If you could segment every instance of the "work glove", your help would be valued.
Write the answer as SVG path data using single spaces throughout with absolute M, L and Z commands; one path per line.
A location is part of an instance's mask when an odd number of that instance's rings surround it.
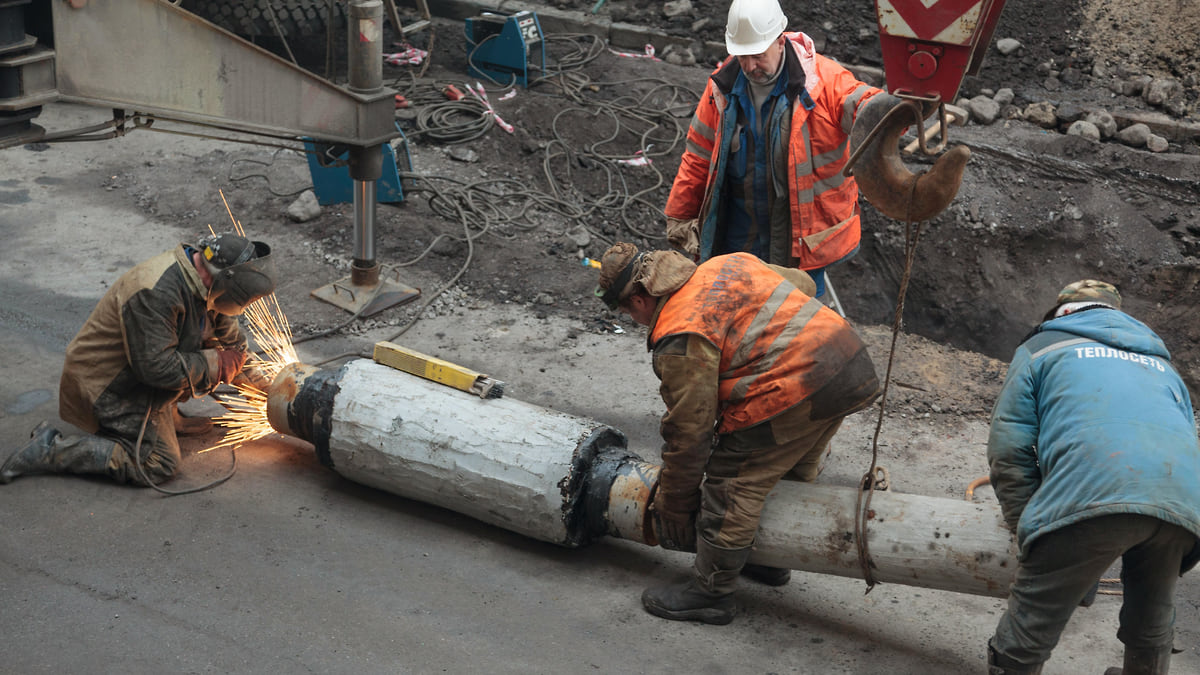
M 694 218 L 685 220 L 667 217 L 666 231 L 668 242 L 673 246 L 690 255 L 694 258 L 698 256 L 700 251 L 699 236 L 699 226 L 698 219 Z
M 248 355 L 245 351 L 237 349 L 224 349 L 217 352 L 219 362 L 218 373 L 218 382 L 223 383 L 232 383 L 233 379 L 240 373 L 244 365 Z
M 261 370 L 256 367 L 246 367 L 234 377 L 231 383 L 235 386 L 254 389 L 262 393 L 266 394 L 271 386 L 271 381 Z
M 687 551 L 695 551 L 696 545 L 696 511 L 688 509 L 681 509 L 674 505 L 662 492 L 658 492 L 651 507 L 650 512 L 653 519 L 654 527 L 660 546 L 668 550 Z

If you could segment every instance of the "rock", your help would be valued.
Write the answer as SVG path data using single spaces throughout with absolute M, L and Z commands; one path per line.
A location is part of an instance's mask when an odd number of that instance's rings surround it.
M 1010 88 L 1001 88 L 996 93 L 994 97 L 995 102 L 1002 107 L 1006 106 L 1012 103 L 1015 97 L 1013 90 Z
M 1011 38 L 1003 38 L 996 41 L 996 50 L 1001 54 L 1006 56 L 1018 51 L 1022 46 L 1019 40 Z
M 691 47 L 677 47 L 672 44 L 667 44 L 666 49 L 662 50 L 662 59 L 672 65 L 681 66 L 696 66 L 696 54 L 692 53 Z
M 697 61 L 695 56 L 690 47 L 677 47 L 674 45 L 668 45 L 664 50 L 661 57 L 666 62 L 674 65 L 687 66 L 695 65 Z
M 1182 94 L 1169 98 L 1164 104 L 1164 109 L 1173 116 L 1181 118 L 1190 114 L 1191 108 Z
M 1101 133 L 1095 124 L 1082 120 L 1077 120 L 1071 124 L 1067 131 L 1067 135 L 1079 136 L 1092 141 L 1101 141 Z
M 1043 83 L 1043 87 L 1048 91 L 1059 91 L 1062 87 L 1062 82 L 1056 77 L 1051 76 L 1046 78 Z
M 458 240 L 448 237 L 439 237 L 432 246 L 431 251 L 436 255 L 444 257 L 455 257 L 461 254 L 465 247 L 464 243 Z
M 1083 74 L 1079 69 L 1071 67 L 1066 68 L 1060 73 L 1059 78 L 1062 82 L 1070 86 L 1075 86 L 1081 83 L 1083 78 Z
M 463 146 L 452 146 L 445 152 L 454 160 L 467 163 L 474 163 L 479 161 L 479 157 L 478 153 L 471 149 Z
M 1120 89 L 1117 93 L 1128 96 L 1141 96 L 1152 79 L 1148 76 L 1144 75 L 1140 75 L 1123 80 Z
M 1156 153 L 1166 152 L 1169 148 L 1169 144 L 1166 138 L 1153 134 L 1150 134 L 1147 140 L 1146 145 L 1147 149 Z
M 1073 103 L 1064 103 L 1057 108 L 1055 113 L 1058 120 L 1065 124 L 1070 124 L 1085 117 L 1086 111 L 1079 106 Z
M 1140 123 L 1135 123 L 1123 129 L 1116 134 L 1117 139 L 1124 144 L 1136 148 L 1145 147 L 1149 139 L 1152 135 L 1150 128 L 1146 124 Z
M 1143 99 L 1150 105 L 1161 106 L 1170 98 L 1182 93 L 1182 86 L 1177 80 L 1170 78 L 1154 78 L 1147 83 L 1142 94 Z
M 587 229 L 583 227 L 578 227 L 565 234 L 568 241 L 576 248 L 587 248 L 593 239 Z
M 305 190 L 292 204 L 287 207 L 286 212 L 287 217 L 294 222 L 300 223 L 307 222 L 317 217 L 321 214 L 321 208 L 313 190 Z
M 711 19 L 707 17 L 696 20 L 691 26 L 691 31 L 694 33 L 698 33 L 707 26 L 711 23 Z
M 972 120 L 983 125 L 990 125 L 995 121 L 999 113 L 1000 107 L 993 99 L 983 95 L 980 95 L 968 100 L 966 107 Z
M 1117 123 L 1111 114 L 1104 110 L 1096 110 L 1088 113 L 1082 120 L 1095 126 L 1099 131 L 1102 138 L 1107 139 L 1115 135 L 1118 129 Z
M 675 0 L 667 2 L 663 5 L 663 15 L 669 18 L 686 15 L 693 12 L 693 6 L 690 0 Z
M 1026 107 L 1023 114 L 1025 119 L 1030 122 L 1044 128 L 1056 128 L 1058 121 L 1055 112 L 1055 106 L 1048 101 L 1032 103 Z

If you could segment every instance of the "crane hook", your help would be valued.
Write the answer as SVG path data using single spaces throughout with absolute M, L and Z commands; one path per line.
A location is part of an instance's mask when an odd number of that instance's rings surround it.
M 957 194 L 971 151 L 964 145 L 954 146 L 945 152 L 926 173 L 914 174 L 900 160 L 899 141 L 906 128 L 915 123 L 924 150 L 924 122 L 926 106 L 937 104 L 943 139 L 947 137 L 947 114 L 939 96 L 932 99 L 881 94 L 869 101 L 859 112 L 853 126 L 850 141 L 852 154 L 843 172 L 845 176 L 854 176 L 862 194 L 874 207 L 887 216 L 901 221 L 916 222 L 929 219 L 943 211 Z M 882 104 L 899 98 L 899 102 L 890 106 Z

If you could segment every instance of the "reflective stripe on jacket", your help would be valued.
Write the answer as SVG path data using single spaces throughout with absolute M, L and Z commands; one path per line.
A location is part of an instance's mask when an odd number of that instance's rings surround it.
M 721 434 L 736 431 L 767 420 L 802 401 L 815 397 L 813 410 L 824 416 L 846 415 L 869 404 L 878 390 L 878 380 L 862 343 L 850 325 L 836 313 L 805 294 L 751 254 L 737 253 L 714 258 L 701 264 L 689 280 L 663 303 L 650 331 L 650 346 L 672 335 L 693 334 L 703 337 L 721 350 L 718 394 L 721 407 L 718 430 Z
M 1163 341 L 1147 326 L 1119 310 L 1100 308 L 1070 314 L 1042 323 L 1038 332 L 1017 348 L 993 412 L 987 450 L 992 484 L 1008 525 L 1015 528 L 1022 558 L 1039 536 L 1082 520 L 1110 514 L 1142 514 L 1184 527 L 1200 537 L 1200 451 L 1189 392 L 1172 366 Z M 1200 543 L 1184 567 L 1200 558 Z
M 207 310 L 207 291 L 182 245 L 143 262 L 126 272 L 108 289 L 68 347 L 60 383 L 59 407 L 61 419 L 91 433 L 99 428 L 92 408 L 102 396 L 122 398 L 136 390 L 154 389 L 164 392 L 164 398 L 206 394 L 218 384 L 219 361 L 215 347 L 246 348 L 236 319 Z
M 786 146 L 792 257 L 798 259 L 800 269 L 819 269 L 854 252 L 860 241 L 860 215 L 857 185 L 853 178 L 841 175 L 849 156 L 848 139 L 858 107 L 881 90 L 862 83 L 837 62 L 816 53 L 811 38 L 802 33 L 786 33 L 785 63 L 789 80 L 786 96 L 791 105 L 791 116 L 772 116 L 769 133 L 773 140 L 788 134 L 788 142 L 770 143 L 775 150 Z M 700 219 L 700 259 L 707 259 L 714 254 L 714 243 L 719 240 L 720 193 L 728 159 L 729 140 L 738 115 L 728 96 L 741 71 L 736 59 L 730 58 L 710 76 L 692 119 L 681 163 L 665 209 L 666 216 L 683 220 Z

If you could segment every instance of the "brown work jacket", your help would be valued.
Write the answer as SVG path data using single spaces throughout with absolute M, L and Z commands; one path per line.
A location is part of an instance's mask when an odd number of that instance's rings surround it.
M 67 349 L 60 385 L 60 418 L 91 433 L 100 428 L 94 410 L 98 401 L 131 399 L 161 401 L 177 400 L 206 394 L 218 384 L 219 361 L 215 347 L 246 348 L 236 319 L 207 309 L 207 292 L 183 245 L 145 261 L 125 273 L 105 293 Z

